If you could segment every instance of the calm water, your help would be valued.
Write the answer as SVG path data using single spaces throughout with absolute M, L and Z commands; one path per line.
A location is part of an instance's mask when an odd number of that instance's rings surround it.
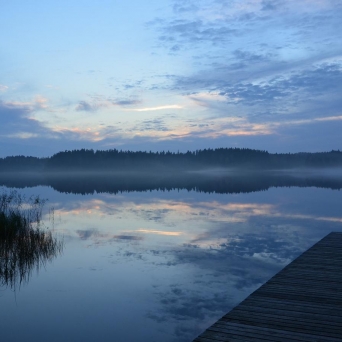
M 206 181 L 193 176 L 176 184 L 167 179 L 164 187 L 161 179 L 153 186 L 153 180 L 116 181 L 111 182 L 109 177 L 90 179 L 78 177 L 70 180 L 4 178 L 0 181 L 5 191 L 14 188 L 27 195 L 35 194 L 48 199 L 45 214 L 46 225 L 52 227 L 57 237 L 64 240 L 63 254 L 56 257 L 37 272 L 33 271 L 29 280 L 14 289 L 9 286 L 0 286 L 0 324 L 2 341 L 73 341 L 165 341 L 190 341 L 211 324 L 218 319 L 301 253 L 331 231 L 342 231 L 342 182 L 338 173 L 331 177 L 319 175 L 276 176 L 222 179 L 219 175 Z M 53 219 L 48 212 L 54 207 Z M 174 190 L 167 191 L 157 190 L 166 188 Z

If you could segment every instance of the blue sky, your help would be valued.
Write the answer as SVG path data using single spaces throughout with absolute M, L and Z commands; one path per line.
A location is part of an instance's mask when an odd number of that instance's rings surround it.
M 14 0 L 0 2 L 0 157 L 16 154 L 40 156 L 48 156 L 61 150 L 80 148 L 183 151 L 211 147 L 247 147 L 277 152 L 322 151 L 342 148 L 342 2 L 338 0 L 174 0 L 90 1 L 31 1 Z

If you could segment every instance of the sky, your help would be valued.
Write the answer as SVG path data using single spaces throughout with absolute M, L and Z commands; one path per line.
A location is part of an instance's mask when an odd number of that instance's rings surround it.
M 183 151 L 207 148 L 232 147 L 260 149 L 272 152 L 310 152 L 342 149 L 342 2 L 338 0 L 164 0 L 99 1 L 0 0 L 0 157 L 15 155 L 49 156 L 59 151 L 86 148 L 97 150 L 117 149 L 121 150 Z

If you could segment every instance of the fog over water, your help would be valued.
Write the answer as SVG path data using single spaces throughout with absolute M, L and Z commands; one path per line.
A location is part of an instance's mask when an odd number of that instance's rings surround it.
M 20 177 L 12 174 L 0 175 L 0 182 L 3 192 L 13 188 L 26 195 L 36 194 L 48 199 L 43 218 L 55 235 L 64 239 L 63 252 L 37 274 L 33 273 L 28 283 L 15 292 L 9 287 L 2 287 L 0 294 L 0 320 L 3 341 L 151 341 L 182 342 L 190 341 L 300 254 L 331 231 L 342 231 L 342 179 L 338 170 L 324 174 L 315 171 L 295 172 L 226 173 L 221 170 L 212 170 L 207 174 L 192 173 L 173 175 L 107 175 L 35 175 Z M 52 222 L 49 212 L 52 208 L 54 213 Z

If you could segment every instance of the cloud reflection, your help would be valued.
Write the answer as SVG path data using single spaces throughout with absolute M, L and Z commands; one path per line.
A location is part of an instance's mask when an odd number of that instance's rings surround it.
M 144 229 L 140 229 L 136 231 L 138 232 L 150 234 L 153 234 L 169 236 L 179 236 L 183 234 L 182 232 L 178 232 L 162 231 L 156 230 Z
M 74 200 L 52 203 L 62 216 L 62 222 L 58 228 L 69 228 L 69 236 L 77 237 L 87 250 L 97 250 L 100 246 L 103 267 L 122 267 L 138 272 L 142 269 L 149 272 L 148 293 L 153 292 L 154 302 L 145 310 L 148 319 L 168 329 L 172 329 L 174 341 L 188 341 L 242 300 L 283 267 L 330 230 L 341 230 L 342 217 L 336 204 L 341 196 L 339 192 L 325 189 L 274 189 L 274 191 L 234 195 L 205 194 L 184 191 L 165 193 L 158 192 L 142 193 L 129 193 L 116 195 L 102 194 L 81 197 L 73 195 Z M 76 225 L 84 227 L 73 232 L 71 227 Z M 312 198 L 319 198 L 317 204 Z M 309 193 L 315 191 L 315 197 Z
M 142 240 L 141 234 L 145 235 L 165 237 L 172 236 L 180 238 L 183 243 L 203 243 L 202 247 L 209 246 L 214 242 L 203 231 L 207 225 L 212 223 L 233 225 L 240 224 L 247 224 L 256 218 L 298 221 L 342 223 L 342 216 L 325 216 L 284 211 L 278 204 L 262 203 L 243 203 L 239 202 L 225 203 L 217 201 L 206 201 L 190 202 L 170 200 L 150 199 L 145 203 L 137 203 L 130 201 L 118 201 L 114 199 L 114 203 L 109 202 L 104 199 L 92 199 L 80 202 L 74 202 L 69 209 L 60 204 L 56 204 L 55 214 L 65 220 L 69 220 L 76 216 L 87 217 L 86 223 L 95 227 L 103 226 L 108 230 L 115 230 L 115 234 L 107 232 L 100 232 L 92 228 L 87 230 L 75 230 L 79 237 L 84 240 L 93 238 L 110 241 L 114 239 L 121 239 Z M 124 222 L 136 222 L 129 231 L 126 226 L 123 230 L 120 225 L 113 229 L 112 220 L 113 215 Z M 189 230 L 186 222 L 201 222 L 201 230 Z M 141 228 L 141 220 L 149 224 L 153 223 L 155 227 L 147 228 Z M 178 227 L 174 230 L 166 229 L 169 227 Z M 130 237 L 132 235 L 139 237 Z

